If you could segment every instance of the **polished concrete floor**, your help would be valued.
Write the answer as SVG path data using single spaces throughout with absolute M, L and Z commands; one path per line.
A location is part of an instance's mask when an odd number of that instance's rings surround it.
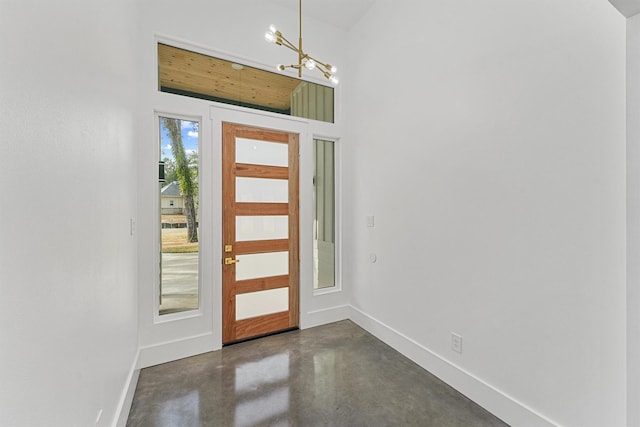
M 217 351 L 141 370 L 127 427 L 261 426 L 482 426 L 506 426 L 501 421 L 350 321 L 344 321 L 301 331 L 294 331 L 229 346 Z

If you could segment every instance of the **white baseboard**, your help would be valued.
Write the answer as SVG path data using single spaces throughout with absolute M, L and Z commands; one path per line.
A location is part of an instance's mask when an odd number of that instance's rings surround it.
M 305 313 L 301 313 L 300 324 L 300 329 L 305 329 L 323 325 L 343 320 L 349 319 L 350 315 L 350 305 L 342 305 L 340 306 L 332 307 Z
M 116 415 L 114 418 L 114 427 L 125 427 L 127 422 L 138 380 L 140 371 L 137 367 L 140 354 L 140 349 L 136 353 L 136 354 L 118 403 L 118 407 L 116 409 Z
M 140 353 L 138 367 L 140 369 L 200 354 L 218 349 L 214 345 L 214 338 L 212 332 L 172 341 L 165 342 L 145 347 L 140 347 Z
M 513 426 L 532 427 L 551 427 L 559 425 L 504 393 L 415 341 L 353 306 L 349 306 L 350 310 L 349 318 L 361 327 L 443 381 L 505 422 Z

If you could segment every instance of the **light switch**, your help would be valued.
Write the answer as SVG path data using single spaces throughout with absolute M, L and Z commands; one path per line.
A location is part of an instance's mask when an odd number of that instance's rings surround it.
M 375 222 L 374 220 L 374 216 L 367 216 L 367 227 L 374 227 Z

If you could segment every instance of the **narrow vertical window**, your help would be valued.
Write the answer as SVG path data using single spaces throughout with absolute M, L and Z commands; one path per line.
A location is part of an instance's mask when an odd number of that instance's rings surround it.
M 198 278 L 199 266 L 198 195 L 198 175 L 199 122 L 168 117 L 159 117 L 160 153 L 160 229 L 160 294 L 159 315 L 197 309 L 199 305 L 199 282 Z
M 335 286 L 335 166 L 334 141 L 314 139 L 314 162 L 315 166 L 314 181 L 314 201 L 315 205 L 314 214 L 313 248 L 314 260 L 314 289 L 321 289 Z

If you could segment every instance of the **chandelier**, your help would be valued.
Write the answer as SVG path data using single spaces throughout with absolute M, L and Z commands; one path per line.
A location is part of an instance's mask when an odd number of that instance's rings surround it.
M 318 69 L 332 84 L 337 85 L 339 81 L 335 74 L 338 71 L 336 67 L 320 61 L 303 51 L 302 32 L 302 0 L 299 0 L 299 36 L 298 47 L 291 42 L 272 24 L 265 34 L 265 38 L 268 42 L 287 47 L 288 49 L 292 50 L 298 54 L 298 63 L 289 65 L 279 64 L 275 67 L 279 71 L 285 71 L 288 67 L 298 71 L 298 77 L 301 78 L 303 68 L 310 70 Z

